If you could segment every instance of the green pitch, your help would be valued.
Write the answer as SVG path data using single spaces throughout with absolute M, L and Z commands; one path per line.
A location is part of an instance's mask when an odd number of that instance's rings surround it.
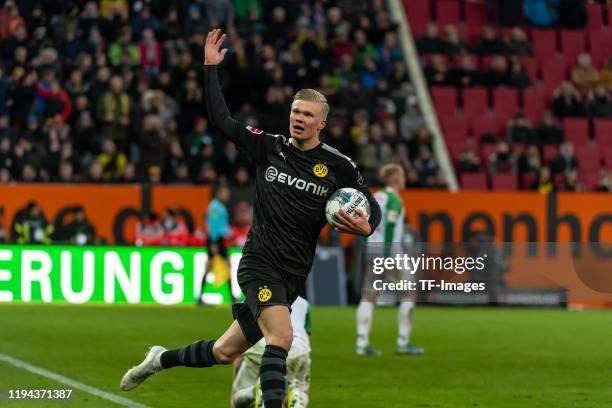
M 313 308 L 311 407 L 315 408 L 362 407 L 590 407 L 612 406 L 612 389 L 609 385 L 612 372 L 611 312 L 571 312 L 562 310 L 447 308 L 417 308 L 413 342 L 426 349 L 426 355 L 418 357 L 398 356 L 393 355 L 396 327 L 396 309 L 376 309 L 371 343 L 384 351 L 382 358 L 354 356 L 354 308 Z M 149 345 L 160 344 L 169 347 L 177 347 L 198 339 L 216 337 L 230 323 L 229 308 L 198 309 L 189 307 L 0 305 L 0 353 L 28 362 L 105 391 L 117 394 L 152 407 L 228 407 L 231 368 L 194 369 L 180 368 L 161 373 L 130 393 L 119 392 L 118 383 L 125 370 L 142 359 Z M 67 388 L 53 381 L 0 362 L 0 405 L 4 404 L 8 388 Z M 24 407 L 111 407 L 113 403 L 76 390 L 71 402 L 51 403 L 12 403 L 7 406 Z

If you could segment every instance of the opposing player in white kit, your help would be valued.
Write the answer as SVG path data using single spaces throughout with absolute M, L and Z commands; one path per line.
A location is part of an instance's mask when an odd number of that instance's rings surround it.
M 309 304 L 304 298 L 298 297 L 291 306 L 291 318 L 293 329 L 293 341 L 287 357 L 287 387 L 285 407 L 292 408 L 301 408 L 307 406 L 310 375 L 310 345 L 309 338 L 311 327 Z M 263 400 L 259 381 L 261 360 L 265 349 L 265 338 L 260 341 L 243 353 L 242 357 L 234 361 L 235 375 L 232 388 L 231 403 L 232 408 L 263 407 Z
M 382 214 L 381 222 L 375 231 L 368 239 L 365 251 L 365 274 L 361 300 L 357 310 L 357 330 L 356 353 L 360 355 L 380 355 L 381 353 L 370 345 L 369 340 L 374 306 L 378 298 L 378 293 L 374 289 L 372 284 L 375 276 L 372 271 L 372 265 L 373 257 L 394 256 L 401 246 L 404 239 L 404 230 L 405 216 L 404 207 L 399 192 L 405 185 L 405 176 L 402 166 L 395 164 L 389 164 L 382 167 L 379 172 L 380 179 L 383 181 L 385 188 L 378 191 L 374 196 L 380 206 Z M 415 293 L 411 291 L 401 292 L 400 304 L 398 312 L 398 333 L 396 345 L 396 353 L 417 355 L 423 354 L 424 350 L 411 344 L 409 340 L 412 323 L 412 317 L 415 305 Z M 415 275 L 404 272 L 399 279 L 414 279 Z M 392 278 L 388 273 L 387 278 Z

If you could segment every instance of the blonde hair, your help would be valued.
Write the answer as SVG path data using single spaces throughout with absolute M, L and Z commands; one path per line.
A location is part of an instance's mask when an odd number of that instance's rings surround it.
M 320 103 L 322 106 L 322 113 L 324 118 L 326 118 L 329 112 L 329 106 L 326 97 L 321 93 L 313 89 L 300 89 L 293 97 L 293 101 L 300 100 Z
M 382 166 L 379 170 L 379 177 L 382 182 L 386 185 L 390 177 L 391 177 L 397 174 L 403 174 L 404 171 L 401 165 L 394 163 L 390 163 Z

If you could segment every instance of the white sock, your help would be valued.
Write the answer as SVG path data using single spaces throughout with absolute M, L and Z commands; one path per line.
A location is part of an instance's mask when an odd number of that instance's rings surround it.
M 374 304 L 371 302 L 365 301 L 361 301 L 358 307 L 357 312 L 357 347 L 366 347 L 369 343 L 369 335 L 372 321 Z
M 401 347 L 406 346 L 409 342 L 410 335 L 412 323 L 412 311 L 415 305 L 414 301 L 401 301 L 398 311 L 398 329 L 397 346 Z

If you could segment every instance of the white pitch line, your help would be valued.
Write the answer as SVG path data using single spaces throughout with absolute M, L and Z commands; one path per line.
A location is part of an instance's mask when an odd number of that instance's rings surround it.
M 129 408 L 151 408 L 147 406 L 117 395 L 103 391 L 99 389 L 68 378 L 64 376 L 40 367 L 31 364 L 4 354 L 0 353 L 0 360 L 12 365 L 30 372 L 36 374 L 43 376 L 76 389 Z

